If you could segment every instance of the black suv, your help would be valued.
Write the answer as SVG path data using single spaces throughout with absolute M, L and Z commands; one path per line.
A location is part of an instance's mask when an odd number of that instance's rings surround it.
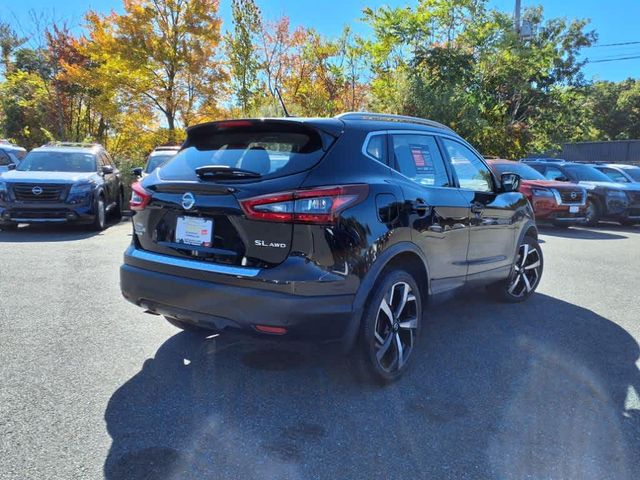
M 507 172 L 498 179 L 475 150 L 449 128 L 428 120 L 379 114 L 351 113 L 328 119 L 275 119 L 220 121 L 188 128 L 187 140 L 176 157 L 133 186 L 131 205 L 134 236 L 121 268 L 121 289 L 126 299 L 184 329 L 208 332 L 227 328 L 298 339 L 337 341 L 348 351 L 356 342 L 358 354 L 379 380 L 391 381 L 403 372 L 414 348 L 428 296 L 469 284 L 488 285 L 509 301 L 523 301 L 536 289 L 544 265 L 531 206 L 518 190 L 519 176 Z
M 552 180 L 577 183 L 586 188 L 588 195 L 586 207 L 586 224 L 593 226 L 597 225 L 600 220 L 610 220 L 618 222 L 624 225 L 632 225 L 640 222 L 640 187 L 634 184 L 619 184 L 612 181 L 607 175 L 590 165 L 579 163 L 550 161 L 533 161 L 526 164 L 543 174 L 547 179 Z
M 122 213 L 124 191 L 120 174 L 109 155 L 102 146 L 94 144 L 64 143 L 56 142 L 34 149 L 17 166 L 0 177 L 0 229 L 15 229 L 19 223 L 75 223 L 88 224 L 97 230 L 105 229 L 107 214 L 112 213 L 119 218 Z

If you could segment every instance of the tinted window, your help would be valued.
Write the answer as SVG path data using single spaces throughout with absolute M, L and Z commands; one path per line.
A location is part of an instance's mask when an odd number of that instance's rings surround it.
M 366 153 L 373 158 L 384 163 L 385 163 L 385 135 L 375 135 L 370 138 L 366 147 Z
M 75 152 L 49 152 L 43 151 L 35 152 L 31 151 L 25 158 L 16 169 L 20 171 L 50 171 L 73 172 L 95 172 L 97 169 L 95 156 L 91 154 Z
M 160 175 L 163 179 L 182 180 L 196 180 L 195 169 L 207 165 L 220 165 L 248 170 L 270 178 L 296 173 L 309 169 L 323 157 L 322 140 L 317 131 L 298 124 L 284 125 L 280 122 L 265 122 L 260 124 L 242 128 L 229 128 L 222 131 L 204 128 L 192 132 L 186 143 L 187 147 L 182 150 L 162 168 Z
M 449 181 L 442 157 L 434 137 L 425 135 L 397 134 L 391 136 L 394 155 L 395 167 L 398 171 L 407 177 L 423 185 L 440 187 L 449 186 Z
M 624 170 L 635 182 L 640 182 L 640 167 L 625 167 Z
M 544 180 L 545 178 L 541 173 L 529 166 L 522 163 L 514 162 L 509 163 L 492 163 L 493 168 L 500 174 L 507 173 L 515 173 L 519 175 L 522 179 L 529 180 Z
M 560 178 L 566 179 L 568 177 L 561 170 L 555 167 L 551 167 L 547 166 L 546 170 L 544 175 L 546 179 L 553 180 L 557 180 Z
M 612 181 L 604 174 L 595 168 L 591 166 L 585 165 L 574 164 L 572 165 L 566 165 L 565 168 L 569 173 L 580 181 L 587 181 L 608 182 Z
M 629 180 L 620 172 L 616 170 L 609 168 L 603 167 L 605 168 L 597 168 L 606 175 L 613 181 L 617 183 L 629 183 Z
M 145 170 L 146 173 L 150 173 L 157 168 L 175 156 L 175 154 L 171 154 L 163 155 L 158 155 L 150 156 L 147 163 Z
M 1 150 L 0 151 L 0 166 L 5 166 L 11 164 L 9 163 L 13 163 L 11 160 L 11 159 L 8 154 Z
M 488 168 L 474 152 L 464 145 L 455 141 L 443 138 L 443 143 L 450 158 L 451 163 L 456 173 L 460 187 L 466 189 L 477 191 L 492 191 L 492 185 L 491 174 Z

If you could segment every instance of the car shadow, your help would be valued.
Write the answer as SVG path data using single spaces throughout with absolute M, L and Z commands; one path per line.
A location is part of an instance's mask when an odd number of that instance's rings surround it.
M 545 235 L 566 238 L 582 240 L 619 240 L 629 238 L 626 236 L 621 234 L 602 231 L 601 230 L 591 229 L 584 227 L 560 228 L 549 227 L 547 226 L 543 227 L 539 226 L 539 231 L 541 235 Z M 623 227 L 615 230 L 624 233 L 630 233 L 633 231 L 628 228 Z
M 21 224 L 17 230 L 2 230 L 0 226 L 0 243 L 25 243 L 48 242 L 66 242 L 87 239 L 104 233 L 104 231 L 98 231 L 92 230 L 90 226 L 81 225 L 51 224 Z M 119 221 L 109 219 L 107 225 L 106 229 L 129 220 L 125 217 Z
M 112 394 L 105 413 L 106 427 L 113 442 L 103 469 L 107 479 L 273 479 L 342 478 L 390 479 L 395 478 L 640 478 L 638 462 L 640 435 L 640 373 L 636 365 L 640 352 L 637 342 L 621 327 L 591 311 L 539 293 L 523 305 L 491 304 L 479 293 L 434 306 L 427 313 L 411 369 L 399 382 L 383 387 L 370 382 L 350 359 L 329 354 L 319 346 L 273 343 L 228 334 L 205 339 L 181 332 L 167 340 L 136 374 Z

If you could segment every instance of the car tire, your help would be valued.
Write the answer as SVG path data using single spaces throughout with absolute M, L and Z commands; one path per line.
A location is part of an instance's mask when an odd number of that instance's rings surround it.
M 0 230 L 7 231 L 16 231 L 18 228 L 18 224 L 16 223 L 7 223 L 9 224 L 4 224 L 0 225 Z
M 379 279 L 370 295 L 363 315 L 358 350 L 356 354 L 362 362 L 364 368 L 377 383 L 385 384 L 395 381 L 406 372 L 417 341 L 422 312 L 422 298 L 420 288 L 412 275 L 403 270 L 394 270 L 386 273 Z
M 597 226 L 599 222 L 600 218 L 602 214 L 602 210 L 600 204 L 595 200 L 590 199 L 586 201 L 585 218 L 586 216 L 585 224 L 589 226 Z
M 118 195 L 116 206 L 114 210 L 114 218 L 118 221 L 122 220 L 123 216 L 124 194 L 122 190 L 121 189 Z
M 93 223 L 91 224 L 91 228 L 96 231 L 103 231 L 106 227 L 106 219 L 107 213 L 104 198 L 101 194 L 96 201 L 95 208 L 95 214 Z
M 534 237 L 526 236 L 518 248 L 518 252 L 509 276 L 507 280 L 495 285 L 494 290 L 500 299 L 508 303 L 518 303 L 527 300 L 535 291 L 539 284 L 542 275 L 544 264 L 542 251 L 538 241 Z
M 173 317 L 165 316 L 164 318 L 172 325 L 184 331 L 192 333 L 199 335 L 206 336 L 218 333 L 218 331 L 214 329 L 210 329 L 191 324 L 177 319 Z

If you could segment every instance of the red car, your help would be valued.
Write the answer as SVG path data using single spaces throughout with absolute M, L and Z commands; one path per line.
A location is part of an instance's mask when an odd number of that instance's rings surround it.
M 519 190 L 526 195 L 533 208 L 537 222 L 550 223 L 557 226 L 566 226 L 585 223 L 585 218 L 587 193 L 585 189 L 575 184 L 569 184 L 564 182 L 548 180 L 540 173 L 526 164 L 507 160 L 487 160 L 490 165 L 498 175 L 509 172 L 519 174 L 522 180 Z

